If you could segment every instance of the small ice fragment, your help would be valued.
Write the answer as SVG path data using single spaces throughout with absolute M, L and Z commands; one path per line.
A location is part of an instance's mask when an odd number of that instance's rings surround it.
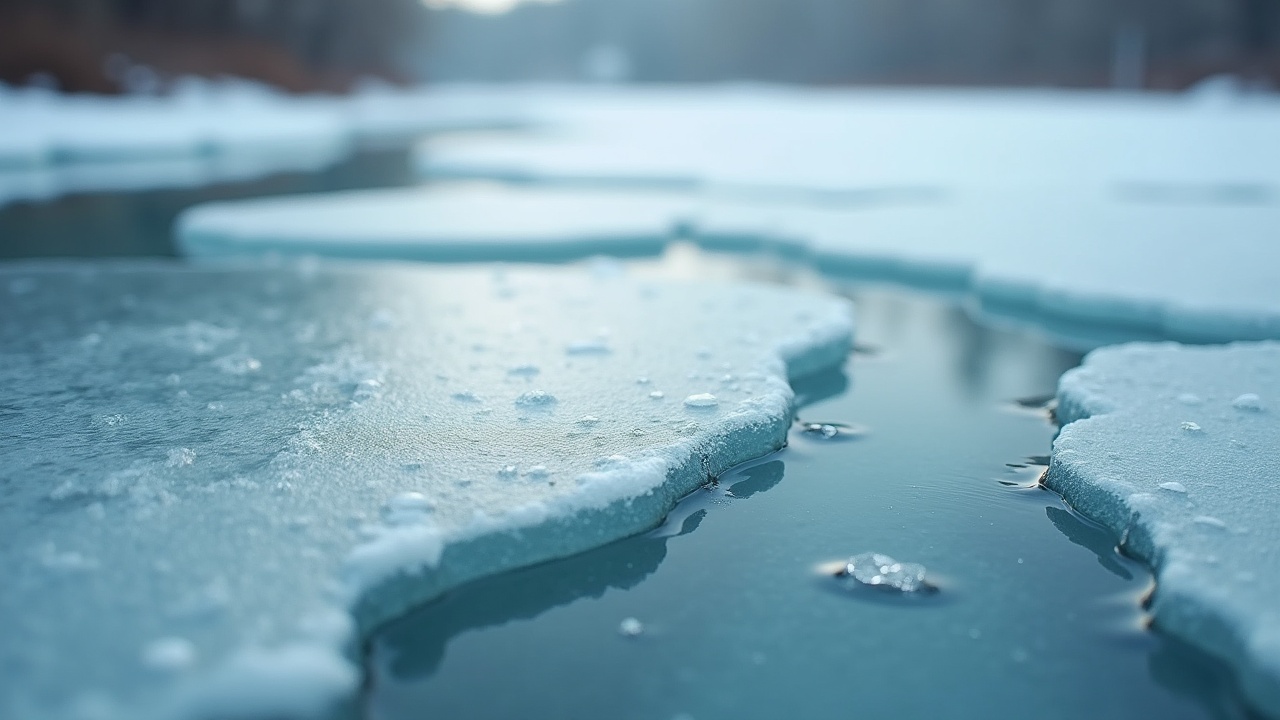
M 636 383 L 642 385 L 646 385 L 651 382 L 650 378 L 645 376 L 637 377 Z
M 462 402 L 475 403 L 480 402 L 480 398 L 474 392 L 467 390 L 469 391 L 454 392 L 451 396 L 454 401 Z
M 548 468 L 544 465 L 536 465 L 531 467 L 525 472 L 525 476 L 534 479 L 543 479 L 547 477 L 551 474 Z
M 193 465 L 196 455 L 194 451 L 188 448 L 178 448 L 169 450 L 167 454 L 166 466 L 171 467 L 183 467 Z
M 644 633 L 644 625 L 636 618 L 632 617 L 628 617 L 621 622 L 618 629 L 619 633 L 625 637 L 638 637 Z
M 1178 396 L 1178 401 L 1183 404 L 1188 405 L 1199 405 L 1202 401 L 1200 397 L 1192 393 L 1183 393 Z
M 530 364 L 521 364 L 508 370 L 508 374 L 516 376 L 531 378 L 539 374 L 540 370 L 536 365 Z
M 393 497 L 387 504 L 387 509 L 396 512 L 416 512 L 425 513 L 431 511 L 435 505 L 422 493 L 413 491 L 401 493 Z
M 1183 484 L 1176 482 L 1166 482 L 1161 484 L 1158 486 L 1162 489 L 1177 493 L 1183 494 L 1187 493 L 1187 489 Z
M 850 557 L 839 575 L 850 578 L 864 586 L 894 590 L 905 593 L 921 591 L 930 587 L 925 581 L 925 566 L 915 563 L 901 563 L 886 555 L 869 552 Z
M 1260 411 L 1263 409 L 1260 397 L 1256 394 L 1252 393 L 1245 393 L 1237 397 L 1232 403 L 1233 407 L 1240 410 L 1255 411 Z
M 718 405 L 718 400 L 713 394 L 707 393 L 692 394 L 685 398 L 684 405 L 691 408 L 711 408 Z
M 825 439 L 829 439 L 833 438 L 839 434 L 839 429 L 835 426 L 830 424 L 814 423 L 805 423 L 803 431 L 808 434 L 819 435 Z
M 1202 429 L 1196 422 L 1185 421 L 1180 424 L 1181 429 L 1188 432 L 1200 432 Z
M 665 392 L 655 390 L 649 393 L 649 397 L 656 400 L 665 398 Z
M 179 671 L 187 668 L 194 664 L 196 657 L 196 651 L 191 642 L 181 637 L 167 637 L 153 641 L 144 647 L 142 653 L 142 662 L 147 666 L 153 669 L 169 672 Z
M 1216 528 L 1219 529 L 1226 529 L 1227 525 L 1225 522 L 1218 518 L 1206 515 L 1194 517 L 1192 521 L 1198 524 Z
M 620 454 L 615 454 L 610 456 L 596 459 L 594 462 L 594 466 L 601 468 L 607 468 L 625 463 L 629 459 L 625 456 Z
M 499 478 L 509 479 L 516 478 L 519 474 L 518 467 L 515 465 L 506 465 L 498 470 L 497 474 Z
M 552 395 L 542 390 L 532 390 L 521 394 L 515 399 L 515 404 L 522 407 L 547 407 L 557 402 L 557 399 Z
M 566 352 L 571 355 L 596 355 L 609 354 L 611 350 L 604 339 L 595 339 L 593 340 L 579 341 L 571 343 L 566 347 Z
M 595 416 L 587 415 L 577 420 L 575 424 L 584 425 L 593 425 L 599 423 L 599 418 Z

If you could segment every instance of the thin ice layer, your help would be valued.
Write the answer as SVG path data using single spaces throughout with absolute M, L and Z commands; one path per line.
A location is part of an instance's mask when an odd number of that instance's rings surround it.
M 1081 512 L 1106 524 L 1121 538 L 1122 549 L 1154 566 L 1158 582 L 1152 611 L 1159 627 L 1228 660 L 1236 668 L 1247 696 L 1266 713 L 1280 714 L 1280 520 L 1280 343 L 1241 344 L 1209 348 L 1137 344 L 1094 351 L 1081 367 L 1067 373 L 1060 382 L 1058 416 L 1065 424 L 1055 442 L 1047 482 Z
M 315 715 L 350 697 L 359 676 L 348 655 L 356 632 L 469 579 L 592 547 L 654 526 L 681 496 L 730 466 L 782 446 L 794 407 L 787 378 L 840 366 L 851 344 L 851 311 L 844 301 L 761 287 L 663 284 L 569 270 L 504 271 L 306 264 L 272 269 L 194 269 L 177 264 L 10 264 L 0 272 L 0 404 L 9 441 L 0 446 L 1 566 L 7 587 L 0 595 L 0 716 L 28 718 L 178 718 Z M 717 401 L 685 404 L 704 393 Z
M 179 220 L 179 242 L 186 253 L 199 256 L 255 255 L 263 252 L 436 259 L 552 259 L 601 253 L 656 252 L 677 233 L 711 248 L 734 250 L 771 248 L 829 271 L 974 293 L 987 313 L 1015 316 L 1054 329 L 1065 323 L 1112 326 L 1119 336 L 1215 341 L 1280 338 L 1280 288 L 1271 269 L 1280 263 L 1280 246 L 1273 242 L 1273 228 L 1280 226 L 1280 205 L 1216 200 L 1166 201 L 1071 187 L 978 188 L 915 201 L 832 207 L 774 198 L 648 190 L 627 192 L 541 187 L 432 187 L 233 202 L 197 207 Z M 1080 342 L 1087 344 L 1098 332 L 1091 329 Z

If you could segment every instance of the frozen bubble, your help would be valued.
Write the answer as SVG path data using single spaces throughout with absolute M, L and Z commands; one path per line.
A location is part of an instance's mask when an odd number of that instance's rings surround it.
M 1199 432 L 1203 430 L 1196 422 L 1185 421 L 1180 424 L 1180 428 L 1184 431 L 1191 432 Z
M 625 637 L 638 637 L 644 633 L 644 626 L 637 618 L 629 617 L 621 621 L 618 629 L 619 633 Z
M 188 448 L 179 448 L 169 450 L 167 454 L 166 466 L 171 467 L 183 467 L 192 465 L 195 461 L 196 455 L 194 451 Z
M 539 374 L 540 370 L 536 365 L 530 364 L 523 364 L 514 367 L 507 371 L 509 375 L 531 378 Z
M 171 672 L 186 669 L 193 665 L 196 659 L 196 651 L 194 645 L 189 641 L 180 637 L 167 637 L 153 641 L 144 647 L 142 653 L 142 662 L 147 666 L 153 669 Z
M 557 399 L 552 395 L 542 390 L 532 390 L 521 394 L 515 399 L 515 404 L 522 407 L 547 407 L 557 402 Z
M 1187 489 L 1183 484 L 1176 482 L 1164 482 L 1159 485 L 1160 488 L 1169 491 L 1183 494 L 1187 493 Z
M 1199 405 L 1202 401 L 1200 397 L 1192 393 L 1183 393 L 1178 396 L 1178 401 L 1183 404 L 1188 405 Z
M 905 593 L 916 592 L 932 588 L 925 581 L 925 566 L 915 563 L 901 563 L 884 554 L 867 552 L 851 557 L 846 563 L 840 575 L 851 579 L 862 585 L 879 589 L 894 590 Z
M 579 341 L 568 344 L 566 352 L 571 355 L 598 355 L 609 354 L 611 351 L 606 341 L 602 339 L 595 339 L 591 340 Z
M 1255 411 L 1260 411 L 1263 409 L 1261 399 L 1257 394 L 1251 393 L 1245 393 L 1234 399 L 1232 403 L 1233 407 L 1240 410 Z
M 479 396 L 473 392 L 468 390 L 469 391 L 464 391 L 456 392 L 451 395 L 452 399 L 459 402 L 477 403 L 481 401 Z
M 656 400 L 658 399 L 662 399 L 666 396 L 664 392 L 655 390 L 649 393 L 649 397 Z
M 718 405 L 718 400 L 713 394 L 707 393 L 700 393 L 687 396 L 684 401 L 684 406 L 692 408 L 711 408 Z

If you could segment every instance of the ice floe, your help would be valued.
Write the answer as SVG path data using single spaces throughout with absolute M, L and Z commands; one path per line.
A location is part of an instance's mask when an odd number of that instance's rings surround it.
M 1280 338 L 1280 287 L 1272 270 L 1280 261 L 1280 246 L 1272 241 L 1273 228 L 1280 227 L 1280 203 L 1138 203 L 1114 193 L 1073 188 L 973 188 L 916 204 L 887 203 L 862 206 L 819 206 L 805 202 L 754 200 L 722 194 L 651 191 L 579 190 L 550 187 L 485 187 L 445 185 L 212 204 L 195 208 L 180 219 L 178 233 L 182 251 L 195 256 L 253 255 L 267 253 L 434 259 L 556 259 L 600 253 L 655 253 L 676 236 L 716 249 L 747 251 L 769 248 L 833 274 L 848 274 L 973 294 L 984 313 L 1050 327 L 1072 345 L 1095 346 L 1116 339 L 1165 338 L 1192 341 L 1223 341 Z
M 5 593 L 0 593 L 0 716 L 19 718 L 200 718 L 314 716 L 349 700 L 360 679 L 353 661 L 358 636 L 372 625 L 469 579 L 587 549 L 653 527 L 680 497 L 729 467 L 783 446 L 792 421 L 794 399 L 786 379 L 839 366 L 850 350 L 852 322 L 847 302 L 777 288 L 651 282 L 571 270 L 446 270 L 370 264 L 338 267 L 315 262 L 251 269 L 155 263 L 12 263 L 0 268 L 0 396 L 7 438 L 0 448 Z M 610 353 L 567 354 L 564 349 L 607 328 Z M 716 392 L 714 407 L 653 402 L 655 388 L 681 398 Z M 743 379 L 737 389 L 717 384 L 725 358 Z M 537 364 L 536 377 L 509 374 L 524 364 Z
M 1054 447 L 1046 482 L 1081 512 L 1101 522 L 1122 538 L 1121 549 L 1153 566 L 1158 582 L 1151 609 L 1157 626 L 1229 661 L 1238 673 L 1247 696 L 1265 712 L 1280 715 L 1280 574 L 1280 420 L 1261 403 L 1280 394 L 1280 343 L 1243 343 L 1209 348 L 1138 344 L 1102 349 L 1088 356 L 1083 366 L 1066 374 L 1060 382 L 1058 416 L 1064 425 Z M 1183 401 L 1190 393 L 1200 401 L 1191 406 Z M 1250 395 L 1243 408 L 1237 400 Z

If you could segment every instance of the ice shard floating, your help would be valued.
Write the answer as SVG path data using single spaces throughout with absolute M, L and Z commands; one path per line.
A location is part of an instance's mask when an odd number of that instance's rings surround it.
M 194 268 L 169 263 L 8 265 L 0 270 L 0 412 L 6 441 L 0 445 L 0 563 L 6 586 L 0 597 L 0 715 L 16 718 L 202 718 L 315 716 L 350 698 L 359 678 L 350 653 L 360 631 L 470 578 L 587 549 L 654 526 L 679 497 L 727 468 L 782 446 L 791 422 L 793 397 L 786 379 L 841 365 L 851 345 L 851 310 L 843 301 L 772 288 L 651 283 L 563 270 L 446 272 L 400 266 L 307 264 L 266 269 Z M 717 404 L 687 406 L 678 399 L 713 392 Z
M 1060 382 L 1058 415 L 1065 424 L 1055 444 L 1046 482 L 1083 513 L 1104 523 L 1122 538 L 1122 549 L 1154 566 L 1157 583 L 1152 609 L 1157 626 L 1229 661 L 1239 674 L 1245 694 L 1269 715 L 1280 713 L 1280 561 L 1280 343 L 1257 343 L 1198 349 L 1173 345 L 1129 345 L 1094 352 L 1079 369 L 1068 372 Z

